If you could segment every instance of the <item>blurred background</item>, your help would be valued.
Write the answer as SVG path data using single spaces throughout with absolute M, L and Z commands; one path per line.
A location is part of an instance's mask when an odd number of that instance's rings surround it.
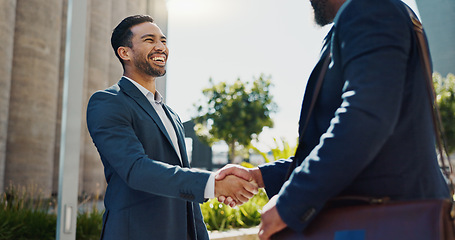
M 278 144 L 273 139 L 282 139 L 294 146 L 297 136 L 297 124 L 306 81 L 318 57 L 322 41 L 330 26 L 322 28 L 314 25 L 311 6 L 309 0 L 96 0 L 88 0 L 86 38 L 79 41 L 86 41 L 82 120 L 78 195 L 103 195 L 105 187 L 103 168 L 97 152 L 87 132 L 85 122 L 85 109 L 89 96 L 96 90 L 104 89 L 118 81 L 122 74 L 122 69 L 110 46 L 111 31 L 124 17 L 135 14 L 150 14 L 168 37 L 170 52 L 167 75 L 158 80 L 158 90 L 163 94 L 168 105 L 179 113 L 183 122 L 190 121 L 197 116 L 195 105 L 203 98 L 202 89 L 209 87 L 209 81 L 232 83 L 239 79 L 243 81 L 253 81 L 263 74 L 273 83 L 270 92 L 278 109 L 271 116 L 275 126 L 265 128 L 251 143 L 263 152 L 267 152 Z M 44 196 L 57 195 L 58 178 L 62 106 L 62 86 L 64 70 L 67 5 L 67 0 L 0 0 L 0 97 L 0 192 L 10 185 L 36 185 Z M 455 71 L 455 27 L 455 1 L 449 0 L 405 0 L 419 14 L 427 31 L 433 58 L 434 70 L 444 76 Z M 214 145 L 215 152 L 210 156 L 222 156 L 216 163 L 223 164 L 228 163 L 226 145 Z M 187 144 L 191 155 L 193 140 Z M 198 166 L 197 158 L 193 158 L 193 165 Z

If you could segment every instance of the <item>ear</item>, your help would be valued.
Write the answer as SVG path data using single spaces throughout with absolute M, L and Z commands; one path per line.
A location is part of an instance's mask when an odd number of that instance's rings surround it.
M 128 47 L 120 46 L 117 50 L 117 52 L 120 58 L 124 61 L 129 61 L 131 58 L 130 53 L 131 49 Z

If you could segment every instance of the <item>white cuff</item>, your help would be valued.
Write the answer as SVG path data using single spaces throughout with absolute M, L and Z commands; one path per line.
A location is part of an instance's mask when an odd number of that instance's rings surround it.
M 215 173 L 212 173 L 208 179 L 205 189 L 204 194 L 204 198 L 209 199 L 210 199 L 215 197 Z

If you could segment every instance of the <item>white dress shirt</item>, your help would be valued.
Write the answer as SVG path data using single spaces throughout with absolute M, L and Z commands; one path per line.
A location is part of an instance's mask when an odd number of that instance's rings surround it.
M 147 99 L 150 103 L 157 113 L 167 132 L 171 139 L 172 143 L 181 163 L 182 163 L 182 159 L 181 154 L 179 150 L 179 146 L 175 130 L 172 125 L 171 121 L 167 116 L 162 106 L 164 98 L 162 96 L 158 91 L 154 94 L 141 85 L 135 81 L 125 76 L 122 76 L 127 79 L 135 85 Z M 206 185 L 204 193 L 204 198 L 215 198 L 214 189 L 215 181 L 214 177 L 215 173 L 212 173 L 209 178 Z

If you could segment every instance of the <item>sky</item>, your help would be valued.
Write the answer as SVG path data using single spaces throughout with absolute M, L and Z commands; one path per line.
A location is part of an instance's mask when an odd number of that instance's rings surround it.
M 329 30 L 331 26 L 321 27 L 316 25 L 313 20 L 313 11 L 309 0 L 168 0 L 168 45 L 170 52 L 167 68 L 167 80 L 166 103 L 177 112 L 183 122 L 190 120 L 196 113 L 194 105 L 203 99 L 202 89 L 209 87 L 210 77 L 216 83 L 224 81 L 232 82 L 239 78 L 243 81 L 252 81 L 262 74 L 271 76 L 273 85 L 271 93 L 275 102 L 278 106 L 278 112 L 272 115 L 274 122 L 274 128 L 265 128 L 259 136 L 259 142 L 253 144 L 264 150 L 275 147 L 274 139 L 283 139 L 292 145 L 296 142 L 300 109 L 307 80 L 318 59 L 323 38 Z M 415 0 L 404 0 L 408 4 L 416 11 Z

